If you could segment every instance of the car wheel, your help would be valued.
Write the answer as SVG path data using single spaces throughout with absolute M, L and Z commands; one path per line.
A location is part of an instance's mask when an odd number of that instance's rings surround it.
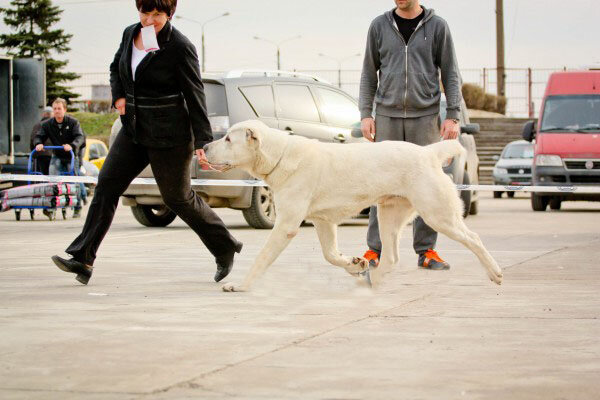
M 535 211 L 545 211 L 547 207 L 549 200 L 547 196 L 545 196 L 537 195 L 536 193 L 532 193 L 531 198 L 532 209 Z
M 150 227 L 164 227 L 170 224 L 176 218 L 176 214 L 164 205 L 153 206 L 149 205 L 139 205 L 131 207 L 131 210 L 136 220 L 142 225 Z
M 244 217 L 250 226 L 257 229 L 271 229 L 274 224 L 276 213 L 272 190 L 267 187 L 260 187 L 258 186 L 253 188 L 251 204 L 250 208 L 246 209 L 242 211 Z
M 549 200 L 550 209 L 555 210 L 560 210 L 561 206 L 562 200 L 559 198 L 554 197 Z
M 514 198 L 515 194 L 516 193 L 512 191 L 508 191 L 507 193 L 507 197 L 512 198 Z
M 493 197 L 496 198 L 500 198 L 502 197 L 502 193 L 504 192 L 498 191 L 494 191 L 493 193 Z
M 470 213 L 472 193 L 470 190 L 461 190 L 460 192 L 460 196 L 463 202 L 464 207 L 463 214 L 463 218 L 467 218 L 467 217 Z M 462 184 L 464 185 L 468 185 L 471 183 L 470 182 L 467 171 L 464 172 L 463 180 Z

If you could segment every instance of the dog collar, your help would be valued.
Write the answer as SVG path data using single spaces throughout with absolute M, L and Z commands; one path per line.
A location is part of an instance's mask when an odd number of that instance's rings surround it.
M 288 137 L 288 141 L 278 160 L 275 165 L 271 170 L 271 171 L 266 174 L 263 175 L 267 176 L 270 175 L 277 167 L 280 163 L 287 150 L 290 145 L 291 140 Z

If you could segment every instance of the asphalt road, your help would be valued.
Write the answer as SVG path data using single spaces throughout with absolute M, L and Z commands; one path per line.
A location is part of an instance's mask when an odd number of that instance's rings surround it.
M 250 293 L 223 293 L 213 280 L 214 261 L 195 235 L 179 219 L 169 228 L 149 229 L 138 224 L 125 206 L 120 208 L 112 228 L 101 247 L 91 283 L 84 287 L 52 264 L 49 257 L 62 251 L 81 229 L 83 220 L 45 221 L 38 211 L 38 221 L 15 221 L 13 212 L 0 213 L 0 399 L 13 399 L 409 399 L 597 399 L 600 392 L 600 228 L 600 203 L 564 203 L 562 212 L 533 213 L 526 197 L 495 199 L 484 193 L 479 215 L 466 219 L 504 270 L 504 285 L 491 284 L 474 255 L 458 244 L 440 236 L 438 252 L 453 265 L 450 271 L 418 271 L 409 228 L 401 242 L 402 265 L 387 276 L 383 285 L 375 291 L 360 287 L 352 277 L 325 262 L 313 227 L 305 227 Z M 227 224 L 245 245 L 229 281 L 240 281 L 269 233 L 249 228 L 238 211 L 218 210 Z M 339 229 L 340 250 L 350 255 L 361 255 L 365 249 L 366 220 L 351 220 Z

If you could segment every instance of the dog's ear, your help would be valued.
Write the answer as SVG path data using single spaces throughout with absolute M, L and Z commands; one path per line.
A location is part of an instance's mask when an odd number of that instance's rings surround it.
M 258 147 L 260 143 L 260 137 L 257 131 L 253 129 L 249 128 L 246 128 L 246 137 L 247 141 L 251 143 L 255 146 Z

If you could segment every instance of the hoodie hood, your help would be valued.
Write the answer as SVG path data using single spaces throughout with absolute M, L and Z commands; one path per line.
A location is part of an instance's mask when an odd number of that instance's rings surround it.
M 429 9 L 421 5 L 424 13 L 424 16 L 417 27 L 417 30 L 423 28 L 425 32 L 425 40 L 427 40 L 428 35 L 426 23 L 435 15 L 435 9 Z M 392 25 L 397 32 L 398 28 L 396 25 L 393 14 L 397 8 L 393 8 L 393 9 L 384 13 L 387 19 Z

